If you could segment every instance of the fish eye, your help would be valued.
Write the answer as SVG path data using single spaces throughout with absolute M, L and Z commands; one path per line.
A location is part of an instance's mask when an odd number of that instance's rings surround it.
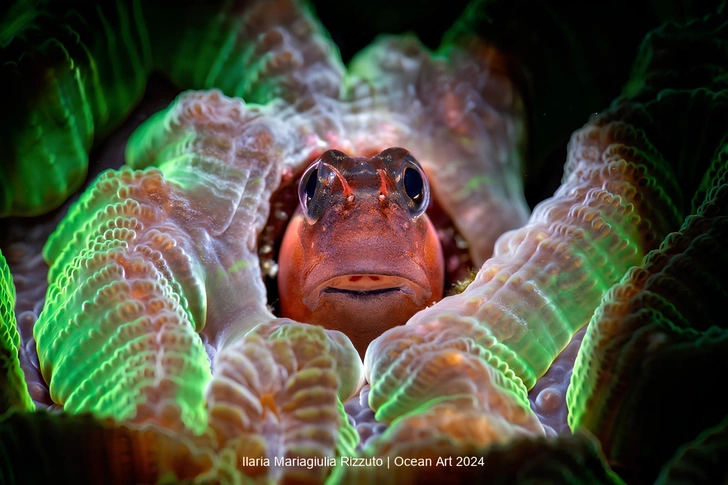
M 403 170 L 401 179 L 404 192 L 407 197 L 407 204 L 413 217 L 417 217 L 423 213 L 429 204 L 429 185 L 423 170 L 419 166 L 412 163 L 407 163 Z
M 306 215 L 309 215 L 309 204 L 313 198 L 316 192 L 316 190 L 319 184 L 319 169 L 320 161 L 316 161 L 305 170 L 301 178 L 298 190 L 299 201 L 303 210 Z
M 415 169 L 411 167 L 406 167 L 404 171 L 404 185 L 405 191 L 409 198 L 416 202 L 421 201 L 424 197 L 424 182 L 420 173 Z
M 305 185 L 306 200 L 309 201 L 313 198 L 316 188 L 318 184 L 318 169 L 316 168 L 311 171 Z

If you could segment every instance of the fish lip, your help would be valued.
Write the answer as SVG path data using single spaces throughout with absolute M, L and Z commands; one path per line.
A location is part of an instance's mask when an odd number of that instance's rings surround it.
M 359 297 L 374 296 L 389 293 L 397 292 L 401 290 L 401 287 L 394 287 L 377 289 L 369 290 L 355 290 L 345 289 L 330 286 L 323 288 L 320 292 L 320 294 L 325 293 L 335 293 L 349 295 L 353 297 Z
M 356 272 L 354 273 L 336 275 L 319 284 L 303 298 L 303 302 L 313 311 L 320 305 L 322 295 L 329 294 L 358 299 L 373 298 L 402 293 L 420 305 L 431 297 L 431 291 L 408 278 L 397 274 L 386 274 L 378 272 Z M 360 280 L 352 281 L 359 276 Z

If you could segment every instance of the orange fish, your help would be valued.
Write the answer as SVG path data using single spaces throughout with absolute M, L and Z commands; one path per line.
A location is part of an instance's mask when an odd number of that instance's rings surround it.
M 337 150 L 329 150 L 309 166 L 303 174 L 298 190 L 300 205 L 288 226 L 280 250 L 278 286 L 283 316 L 344 332 L 362 355 L 371 341 L 389 328 L 403 324 L 415 313 L 443 297 L 444 267 L 442 250 L 435 228 L 425 212 L 430 202 L 430 189 L 424 170 L 409 152 L 401 148 L 390 148 L 370 158 L 349 156 Z

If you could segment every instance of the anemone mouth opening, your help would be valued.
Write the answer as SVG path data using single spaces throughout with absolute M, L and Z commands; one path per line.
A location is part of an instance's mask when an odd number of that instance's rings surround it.
M 258 239 L 258 252 L 261 270 L 266 285 L 268 304 L 274 314 L 280 316 L 281 312 L 277 281 L 278 260 L 283 237 L 289 223 L 299 204 L 298 186 L 305 169 L 313 162 L 317 155 L 300 167 L 297 173 L 292 173 L 285 176 L 281 184 L 271 197 L 270 204 L 270 211 L 267 222 Z M 444 294 L 449 294 L 459 282 L 470 279 L 474 266 L 469 250 L 469 246 L 451 218 L 440 205 L 436 194 L 432 191 L 429 205 L 426 212 L 435 228 L 442 248 L 445 265 L 444 286 Z M 377 153 L 364 153 L 356 156 L 373 156 Z M 361 293 L 360 289 L 351 291 Z

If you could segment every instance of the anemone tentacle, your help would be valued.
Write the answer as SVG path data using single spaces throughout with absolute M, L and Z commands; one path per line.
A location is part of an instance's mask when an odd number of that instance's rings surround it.
M 346 336 L 338 332 L 283 319 L 279 319 L 259 326 L 251 333 L 222 351 L 216 360 L 216 371 L 207 393 L 211 428 L 217 436 L 220 453 L 230 452 L 236 459 L 237 468 L 251 477 L 265 476 L 275 481 L 298 481 L 323 482 L 331 471 L 331 459 L 335 465 L 340 456 L 354 456 L 358 436 L 345 415 L 342 402 L 357 392 L 363 381 L 363 372 L 358 354 Z M 310 467 L 300 464 L 297 460 L 318 459 L 318 463 Z M 292 464 L 279 465 L 275 459 L 292 459 Z M 260 466 L 264 458 L 269 460 L 270 466 Z
M 208 359 L 231 331 L 239 335 L 272 316 L 265 306 L 265 292 L 259 277 L 255 238 L 267 217 L 267 198 L 280 179 L 283 164 L 271 163 L 288 148 L 274 141 L 267 118 L 245 111 L 242 103 L 213 92 L 186 96 L 172 110 L 173 123 L 151 124 L 169 135 L 160 146 L 154 133 L 144 132 L 134 162 L 142 166 L 157 161 L 162 169 L 106 171 L 75 205 L 48 241 L 44 253 L 51 265 L 47 303 L 34 329 L 42 372 L 50 385 L 51 397 L 69 412 L 92 411 L 119 419 L 149 419 L 146 414 L 166 422 L 167 404 L 180 407 L 183 424 L 199 432 L 206 426 L 202 392 L 211 375 Z M 235 137 L 252 140 L 246 145 L 236 145 Z
M 101 138 L 115 128 L 129 113 L 144 91 L 152 60 L 139 1 L 127 3 L 116 1 L 83 16 L 74 11 L 61 14 L 37 13 L 17 32 L 3 51 L 3 63 L 0 69 L 0 84 L 5 92 L 15 93 L 7 102 L 2 118 L 1 148 L 7 158 L 0 182 L 0 216 L 41 214 L 58 206 L 83 183 L 87 172 L 89 151 L 95 138 Z
M 0 146 L 7 155 L 6 168 L 0 177 L 0 216 L 42 214 L 57 207 L 82 184 L 87 172 L 89 151 L 94 141 L 100 140 L 124 120 L 143 95 L 149 74 L 154 69 L 164 72 L 183 89 L 220 87 L 230 95 L 243 97 L 250 102 L 265 103 L 280 96 L 306 110 L 312 103 L 308 92 L 338 98 L 343 70 L 335 47 L 308 9 L 294 1 L 262 2 L 212 2 L 196 8 L 167 8 L 154 2 L 116 0 L 102 6 L 65 12 L 52 4 L 38 6 L 41 12 L 29 17 L 6 43 L 0 81 L 4 91 L 16 93 L 2 113 Z M 178 32 L 186 29 L 188 33 L 180 38 Z
M 396 143 L 409 149 L 430 175 L 433 191 L 439 203 L 451 218 L 467 244 L 472 261 L 478 266 L 491 256 L 496 239 L 508 230 L 520 227 L 527 219 L 529 211 L 523 196 L 522 174 L 525 154 L 525 107 L 519 88 L 512 79 L 513 74 L 501 52 L 476 37 L 472 32 L 466 30 L 448 38 L 434 53 L 429 53 L 414 37 L 381 37 L 352 59 L 349 71 L 354 78 L 364 79 L 373 90 L 370 110 L 385 110 L 390 114 L 388 122 L 406 126 Z
M 539 205 L 524 228 L 506 234 L 497 241 L 494 257 L 485 263 L 471 285 L 462 294 L 449 297 L 414 316 L 406 326 L 390 330 L 372 344 L 366 358 L 369 382 L 374 383 L 369 399 L 381 419 L 389 421 L 435 398 L 430 382 L 442 382 L 436 372 L 420 381 L 413 372 L 425 354 L 433 358 L 441 352 L 459 354 L 459 359 L 486 358 L 500 372 L 511 388 L 523 397 L 579 328 L 586 324 L 604 291 L 617 282 L 630 266 L 638 264 L 644 253 L 660 240 L 670 227 L 662 221 L 665 214 L 673 214 L 672 223 L 678 222 L 671 198 L 653 178 L 669 175 L 669 168 L 643 137 L 624 124 L 612 122 L 601 128 L 588 126 L 575 134 L 570 145 L 565 181 L 554 197 Z M 437 395 L 459 395 L 458 381 L 451 381 Z M 646 187 L 650 196 L 642 198 L 636 187 Z M 485 393 L 474 380 L 472 388 Z
M 522 194 L 521 164 L 525 151 L 525 104 L 509 64 L 493 46 L 477 39 L 466 21 L 457 25 L 433 54 L 412 37 L 382 38 L 344 70 L 333 45 L 306 7 L 292 0 L 223 3 L 172 13 L 179 22 L 164 19 L 165 11 L 122 0 L 89 14 L 64 16 L 47 43 L 34 29 L 0 42 L 29 54 L 3 67 L 2 80 L 23 88 L 6 113 L 23 115 L 0 136 L 21 169 L 0 177 L 0 213 L 36 213 L 57 205 L 84 178 L 90 145 L 122 120 L 141 95 L 150 69 L 163 69 L 181 87 L 218 87 L 245 100 L 228 98 L 219 91 L 189 92 L 144 124 L 129 140 L 126 168 L 102 174 L 73 206 L 44 249 L 50 267 L 46 307 L 35 327 L 41 367 L 55 401 L 71 414 L 91 412 L 94 416 L 10 415 L 0 425 L 8 440 L 28 429 L 51 441 L 76 442 L 105 465 L 132 450 L 142 481 L 170 479 L 342 482 L 394 479 L 433 480 L 432 467 L 399 470 L 385 477 L 384 469 L 289 465 L 264 469 L 244 457 L 424 457 L 473 455 L 491 460 L 482 475 L 468 470 L 457 476 L 475 478 L 514 473 L 524 455 L 538 465 L 528 471 L 537 478 L 578 476 L 589 483 L 620 483 L 590 437 L 542 437 L 547 432 L 529 405 L 527 393 L 578 331 L 591 319 L 568 393 L 572 428 L 593 431 L 613 466 L 633 467 L 650 480 L 680 444 L 725 415 L 725 406 L 708 401 L 725 366 L 726 330 L 709 302 L 725 297 L 727 263 L 719 245 L 726 239 L 727 178 L 725 65 L 728 60 L 722 16 L 656 30 L 647 37 L 623 95 L 571 137 L 562 187 L 529 216 Z M 465 239 L 473 262 L 483 265 L 465 292 L 445 299 L 374 341 L 365 358 L 370 404 L 387 430 L 359 452 L 342 403 L 362 387 L 362 366 L 346 335 L 275 317 L 268 308 L 256 246 L 269 215 L 271 194 L 326 148 L 369 154 L 393 145 L 409 146 L 434 180 L 433 189 Z M 18 399 L 0 410 L 33 406 L 17 378 L 17 345 L 9 271 L 3 271 L 0 286 L 3 352 Z M 691 381 L 691 396 L 706 396 L 705 404 L 673 399 L 664 409 L 692 406 L 698 417 L 668 428 L 652 410 L 672 397 L 664 390 L 672 371 Z M 50 175 L 35 190 L 22 184 L 27 158 L 45 150 L 39 165 Z M 660 479 L 684 472 L 679 453 Z M 725 433 L 718 428 L 695 442 L 709 447 Z M 23 451 L 43 448 L 33 436 L 18 441 Z M 49 467 L 83 459 L 69 450 Z M 176 29 L 189 28 L 189 35 L 174 42 Z M 115 468 L 110 473 L 125 477 L 138 472 Z M 3 457 L 17 452 L 0 446 Z
M 610 289 L 593 315 L 574 368 L 571 385 L 567 394 L 571 429 L 588 429 L 600 440 L 608 456 L 626 468 L 639 469 L 651 479 L 680 444 L 694 437 L 699 431 L 716 424 L 728 410 L 714 398 L 711 382 L 727 369 L 723 357 L 728 339 L 715 303 L 726 298 L 726 260 L 720 248 L 728 236 L 726 232 L 728 148 L 725 130 L 728 125 L 728 99 L 725 80 L 715 72 L 724 72 L 728 53 L 724 41 L 728 26 L 719 16 L 693 22 L 679 29 L 669 25 L 647 36 L 636 64 L 635 77 L 611 110 L 596 118 L 597 124 L 618 117 L 645 124 L 645 131 L 674 169 L 684 197 L 678 208 L 686 217 L 679 230 L 668 235 L 658 248 L 646 255 L 641 265 L 630 270 L 619 284 Z M 686 412 L 693 408 L 693 419 L 678 423 L 665 433 L 661 416 Z M 686 401 L 674 396 L 668 398 L 668 383 L 684 380 Z M 663 116 L 677 109 L 696 122 L 690 127 Z M 698 197 L 705 197 L 696 212 L 690 215 Z M 688 51 L 700 53 L 686 58 Z M 661 413 L 652 412 L 659 405 Z
M 10 271 L 4 256 L 0 251 L 0 416 L 12 411 L 30 411 L 34 409 L 34 405 L 30 396 L 20 364 L 19 357 L 20 337 L 18 333 L 14 309 L 15 299 L 15 288 Z
M 598 437 L 609 457 L 626 467 L 637 466 L 653 473 L 674 452 L 675 448 L 704 428 L 714 425 L 726 414 L 727 406 L 709 403 L 718 397 L 711 384 L 717 376 L 728 369 L 724 356 L 728 347 L 728 334 L 720 316 L 711 307 L 728 296 L 726 291 L 728 262 L 721 248 L 728 235 L 728 185 L 722 176 L 696 215 L 688 217 L 680 231 L 669 235 L 658 249 L 648 254 L 642 266 L 630 270 L 621 282 L 609 291 L 592 319 L 577 360 L 567 397 L 570 411 L 569 422 L 572 429 L 588 429 Z M 686 412 L 694 415 L 691 420 L 673 425 L 668 433 L 662 430 L 662 420 L 654 415 L 655 405 L 661 408 L 660 416 Z M 673 396 L 668 384 L 677 380 L 684 381 L 685 398 Z M 640 436 L 639 447 L 634 446 L 636 436 Z
M 183 424 L 199 431 L 205 427 L 205 418 L 201 390 L 210 373 L 204 346 L 195 332 L 195 326 L 204 324 L 204 308 L 196 298 L 201 276 L 192 252 L 194 246 L 186 233 L 173 224 L 175 205 L 180 199 L 158 170 L 132 171 L 106 172 L 75 206 L 67 220 L 51 238 L 67 238 L 69 243 L 60 254 L 51 252 L 53 278 L 49 287 L 46 304 L 34 328 L 40 365 L 53 400 L 70 413 L 94 411 L 98 415 L 124 419 L 157 420 L 173 428 Z
M 709 166 L 705 156 L 721 145 L 726 118 L 724 95 L 709 85 L 694 91 L 694 70 L 683 76 L 667 74 L 669 55 L 651 56 L 653 50 L 694 30 L 705 33 L 700 40 L 710 44 L 723 27 L 705 28 L 692 24 L 684 29 L 668 27 L 647 38 L 624 96 L 571 137 L 563 184 L 552 198 L 538 205 L 525 227 L 505 234 L 497 241 L 493 257 L 484 264 L 468 288 L 415 315 L 406 325 L 386 332 L 369 347 L 365 362 L 368 380 L 373 385 L 368 399 L 379 420 L 399 424 L 434 409 L 464 410 L 468 398 L 487 414 L 493 399 L 507 389 L 511 395 L 510 405 L 528 408 L 522 396 L 548 368 L 576 331 L 589 321 L 603 294 L 634 266 L 672 230 L 676 229 L 689 209 L 689 202 Z M 696 152 L 687 151 L 692 139 L 681 136 L 686 128 L 664 116 L 678 107 L 686 112 L 707 114 L 706 121 L 688 131 L 702 130 Z M 705 64 L 718 63 L 726 56 L 719 47 L 682 61 L 699 72 Z M 484 379 L 471 370 L 474 362 L 487 361 L 494 376 Z M 498 412 L 492 420 L 499 420 L 513 412 Z M 681 56 L 685 51 L 678 47 L 672 55 Z M 590 350 L 583 350 L 580 358 L 588 358 Z M 608 394 L 607 386 L 593 385 Z M 521 419 L 515 420 L 514 429 L 521 427 Z M 593 352 L 600 345 L 586 346 Z M 710 19 L 719 26 L 721 19 Z

